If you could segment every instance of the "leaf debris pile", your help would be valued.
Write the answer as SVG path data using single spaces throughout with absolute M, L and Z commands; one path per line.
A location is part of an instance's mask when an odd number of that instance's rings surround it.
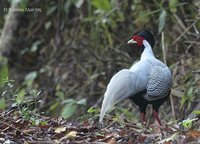
M 183 144 L 185 143 L 192 142 L 199 143 L 200 139 L 200 132 L 196 131 L 181 132 L 179 129 L 172 126 L 166 126 L 160 127 L 156 125 L 150 125 L 149 128 L 129 122 L 125 119 L 121 122 L 114 121 L 110 119 L 106 124 L 106 126 L 102 126 L 102 124 L 97 123 L 92 120 L 88 120 L 81 122 L 70 122 L 61 118 L 51 118 L 37 115 L 37 119 L 34 124 L 30 120 L 26 120 L 20 116 L 17 111 L 11 110 L 13 111 L 1 112 L 0 115 L 0 143 L 75 143 L 79 144 L 84 143 L 107 143 L 111 144 L 122 143 L 126 143 L 130 144 L 135 143 L 148 143 L 152 144 L 157 143 L 163 144 L 179 143 Z

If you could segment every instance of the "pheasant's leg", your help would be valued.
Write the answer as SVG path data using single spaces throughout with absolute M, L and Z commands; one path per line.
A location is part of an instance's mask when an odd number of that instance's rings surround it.
M 143 112 L 140 113 L 140 118 L 142 123 L 146 124 L 146 114 Z
M 160 126 L 162 126 L 161 121 L 158 115 L 158 111 L 157 113 L 155 110 L 153 111 L 154 119 L 156 119 Z
M 158 122 L 160 126 L 162 126 L 161 121 L 158 115 L 158 111 L 160 106 L 169 98 L 170 92 L 169 90 L 169 93 L 166 97 L 159 99 L 155 101 L 154 101 L 152 105 L 153 105 L 153 115 L 155 120 L 157 120 L 157 122 Z
M 143 102 L 142 100 L 142 105 L 139 105 L 140 113 L 140 118 L 142 123 L 146 125 L 146 110 L 148 103 L 148 102 L 144 100 Z

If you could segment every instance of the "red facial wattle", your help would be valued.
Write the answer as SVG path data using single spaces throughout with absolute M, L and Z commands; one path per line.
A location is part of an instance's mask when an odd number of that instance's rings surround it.
M 143 44 L 143 42 L 144 38 L 140 36 L 133 36 L 132 39 L 137 42 L 137 46 L 141 47 Z

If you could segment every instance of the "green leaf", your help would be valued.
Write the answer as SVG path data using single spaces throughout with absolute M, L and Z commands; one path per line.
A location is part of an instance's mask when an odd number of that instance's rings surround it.
M 32 71 L 34 72 L 30 72 L 30 73 L 26 75 L 25 80 L 25 84 L 28 84 L 26 85 L 31 86 L 33 82 L 37 76 L 38 75 L 37 71 Z
M 6 103 L 5 98 L 1 98 L 0 101 L 0 109 L 5 109 L 6 105 Z
M 26 93 L 24 89 L 23 89 L 19 90 L 19 92 L 17 94 L 16 100 L 17 104 L 23 103 L 22 102 L 24 99 Z
M 60 103 L 58 102 L 56 102 L 50 106 L 50 111 L 54 111 L 56 109 L 60 106 Z
M 163 30 L 166 22 L 167 13 L 166 10 L 162 10 L 159 17 L 159 26 L 158 30 L 159 28 L 159 32 L 160 34 Z
M 194 110 L 192 113 L 199 115 L 200 115 L 200 110 Z
M 80 100 L 77 102 L 77 104 L 82 105 L 84 105 L 85 107 L 86 103 L 86 99 L 84 98 Z
M 49 21 L 45 23 L 45 30 L 48 30 L 50 27 L 52 23 L 50 22 L 52 21 Z
M 199 120 L 197 119 L 199 118 L 195 118 L 191 119 L 189 118 L 185 120 L 183 120 L 182 125 L 187 128 L 191 128 L 193 121 Z
M 70 98 L 71 99 L 67 99 L 62 102 L 62 104 L 69 103 L 76 104 L 76 101 L 74 99 Z
M 46 121 L 41 121 L 40 124 L 41 125 L 43 126 L 48 124 L 48 122 Z
M 65 1 L 64 5 L 64 9 L 67 15 L 69 13 L 69 9 L 73 2 L 70 0 L 66 1 Z
M 58 6 L 51 6 L 51 7 L 47 9 L 47 16 L 51 15 L 52 13 L 56 11 L 57 7 Z
M 27 8 L 28 0 L 20 0 L 19 6 L 22 10 L 23 9 Z
M 69 103 L 65 105 L 62 111 L 61 116 L 64 118 L 69 118 L 75 113 L 77 109 L 77 105 L 76 105 L 72 103 Z
M 35 71 L 34 71 L 30 72 L 30 73 L 26 75 L 25 80 L 34 80 L 37 76 L 37 72 Z
M 66 99 L 63 97 L 65 97 L 64 92 L 60 91 L 56 91 L 55 95 L 57 96 L 62 100 Z
M 31 48 L 31 52 L 36 52 L 38 48 L 38 47 L 42 42 L 39 40 L 33 43 Z
M 170 0 L 169 3 L 170 10 L 175 13 L 177 10 L 176 6 L 178 2 L 178 0 Z
M 97 111 L 98 110 L 94 107 L 90 107 L 87 111 L 89 113 L 96 113 Z
M 0 70 L 0 87 L 4 86 L 7 81 L 8 83 L 8 69 L 7 65 L 5 65 L 1 67 Z
M 184 92 L 183 92 L 180 90 L 175 89 L 171 89 L 171 91 L 172 95 L 176 96 L 180 98 L 182 98 L 184 96 Z
M 110 0 L 92 0 L 92 4 L 96 9 L 100 9 L 106 11 L 110 11 L 111 9 L 111 5 L 109 1 Z
M 4 86 L 7 81 L 8 83 L 8 77 L 9 75 L 7 63 L 7 59 L 6 59 L 2 57 L 0 59 L 1 63 L 0 61 L 0 87 L 3 87 Z
M 181 108 L 182 108 L 186 101 L 187 100 L 185 95 L 181 97 Z
M 188 98 L 189 97 L 192 97 L 194 93 L 193 91 L 194 91 L 193 87 L 190 87 L 187 93 Z
M 75 5 L 78 9 L 79 8 L 83 5 L 84 1 L 85 0 L 76 0 Z

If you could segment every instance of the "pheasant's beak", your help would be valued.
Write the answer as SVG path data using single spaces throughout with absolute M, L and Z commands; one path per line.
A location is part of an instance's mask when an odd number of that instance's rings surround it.
M 128 41 L 127 44 L 137 44 L 137 41 L 135 41 L 132 39 Z

